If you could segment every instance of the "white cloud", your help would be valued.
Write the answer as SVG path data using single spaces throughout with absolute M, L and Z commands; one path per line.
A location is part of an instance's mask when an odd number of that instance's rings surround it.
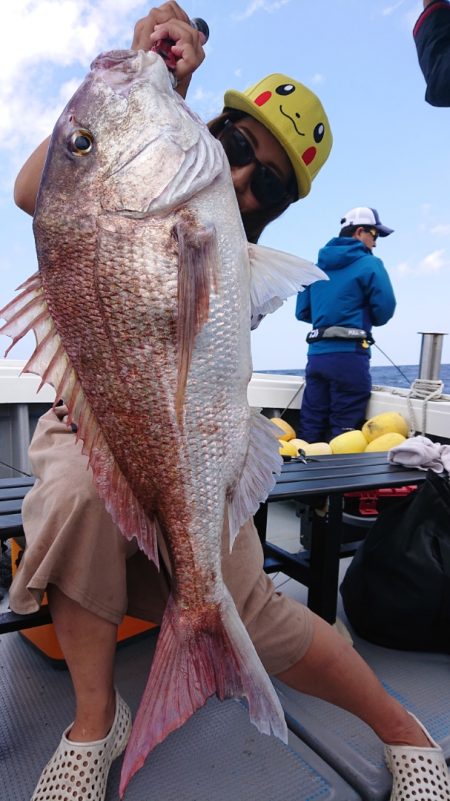
M 431 233 L 440 236 L 450 236 L 450 224 L 437 224 L 430 229 Z
M 444 258 L 445 250 L 441 249 L 432 252 L 423 259 L 419 264 L 419 271 L 423 273 L 433 273 L 438 272 L 449 265 L 448 259 Z
M 91 60 L 97 53 L 121 42 L 130 43 L 137 14 L 134 10 L 143 5 L 142 0 L 15 0 L 2 5 L 2 23 L 0 35 L 0 51 L 2 55 L 2 68 L 0 76 L 0 136 L 1 148 L 9 155 L 3 160 L 2 183 L 4 188 L 10 185 L 12 173 L 23 159 L 51 130 L 63 107 L 79 84 Z M 64 71 L 68 67 L 78 78 L 64 82 Z
M 393 4 L 394 5 L 384 7 L 381 11 L 381 15 L 384 16 L 389 16 L 393 14 L 399 8 L 404 4 L 405 0 L 398 0 L 398 2 Z
M 234 19 L 241 21 L 250 17 L 259 11 L 262 10 L 268 13 L 273 13 L 278 11 L 282 7 L 290 2 L 290 0 L 275 0 L 271 2 L 267 0 L 253 0 L 241 14 L 235 14 Z
M 416 263 L 412 263 L 409 261 L 404 261 L 397 264 L 394 268 L 400 276 L 408 275 L 411 276 L 429 275 L 431 273 L 435 273 L 440 272 L 450 267 L 450 259 L 447 257 L 445 249 L 439 249 L 432 252 Z
M 320 73 L 315 73 L 312 77 L 310 81 L 311 84 L 318 85 L 323 83 L 325 79 L 325 77 Z

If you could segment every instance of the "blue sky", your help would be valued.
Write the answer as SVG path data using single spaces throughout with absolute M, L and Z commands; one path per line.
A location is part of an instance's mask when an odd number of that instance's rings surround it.
M 320 96 L 333 129 L 334 144 L 329 160 L 315 180 L 310 195 L 293 206 L 266 231 L 261 242 L 315 261 L 318 249 L 339 231 L 339 220 L 348 209 L 361 204 L 376 207 L 383 222 L 396 230 L 394 234 L 378 243 L 375 253 L 383 259 L 393 283 L 399 305 L 392 322 L 374 331 L 377 344 L 397 364 L 417 364 L 420 351 L 419 331 L 450 331 L 450 109 L 435 109 L 424 102 L 425 85 L 417 60 L 411 31 L 423 4 L 409 0 L 307 0 L 213 0 L 191 0 L 184 5 L 189 15 L 204 17 L 211 28 L 206 60 L 193 78 L 188 101 L 205 120 L 219 112 L 226 88 L 244 89 L 270 72 L 282 72 L 303 82 Z M 130 45 L 134 22 L 145 14 L 152 5 L 134 0 L 16 0 L 2 6 L 0 100 L 2 111 L 0 118 L 0 307 L 13 296 L 14 288 L 37 269 L 30 218 L 13 205 L 12 190 L 15 174 L 31 151 L 51 130 L 59 113 L 82 79 L 93 57 L 102 50 Z M 294 299 L 265 321 L 252 336 L 254 369 L 300 368 L 305 367 L 307 326 L 294 320 Z M 15 358 L 24 358 L 32 351 L 32 335 L 9 354 Z M 374 347 L 372 364 L 389 364 L 384 356 Z M 443 362 L 450 362 L 450 337 L 444 339 Z M 10 341 L 0 336 L 0 353 Z

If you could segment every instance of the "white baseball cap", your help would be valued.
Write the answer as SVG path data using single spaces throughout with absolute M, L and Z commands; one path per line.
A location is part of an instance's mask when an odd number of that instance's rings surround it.
M 381 223 L 377 210 L 369 207 L 357 207 L 348 211 L 343 217 L 340 222 L 342 227 L 351 226 L 367 226 L 375 228 L 380 236 L 383 237 L 387 236 L 393 233 L 393 229 L 388 228 Z

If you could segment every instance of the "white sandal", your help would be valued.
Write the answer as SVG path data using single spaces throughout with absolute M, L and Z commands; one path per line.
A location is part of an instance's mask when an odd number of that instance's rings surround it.
M 111 764 L 125 749 L 131 730 L 131 711 L 116 690 L 116 711 L 113 724 L 107 736 L 100 740 L 88 743 L 79 743 L 66 738 L 71 726 L 64 732 L 60 744 L 42 772 L 31 801 L 53 801 L 57 799 L 64 801 L 104 801 L 108 775 Z
M 403 745 L 385 745 L 385 756 L 388 767 L 393 776 L 393 786 L 390 801 L 450 801 L 450 777 L 442 749 L 431 737 L 423 725 L 412 715 L 432 744 L 432 747 L 415 747 Z

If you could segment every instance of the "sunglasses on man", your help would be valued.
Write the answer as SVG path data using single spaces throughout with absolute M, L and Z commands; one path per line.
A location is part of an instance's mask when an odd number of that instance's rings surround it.
M 379 236 L 379 234 L 377 230 L 373 228 L 364 228 L 364 230 L 368 233 L 370 233 L 374 241 L 376 241 Z
M 254 150 L 250 142 L 245 136 L 230 120 L 226 120 L 223 129 L 218 137 L 224 149 L 231 167 L 242 167 L 251 163 L 255 165 L 251 179 L 250 188 L 255 198 L 262 207 L 268 207 L 291 202 L 296 199 L 295 189 L 286 186 L 275 172 L 256 158 Z

